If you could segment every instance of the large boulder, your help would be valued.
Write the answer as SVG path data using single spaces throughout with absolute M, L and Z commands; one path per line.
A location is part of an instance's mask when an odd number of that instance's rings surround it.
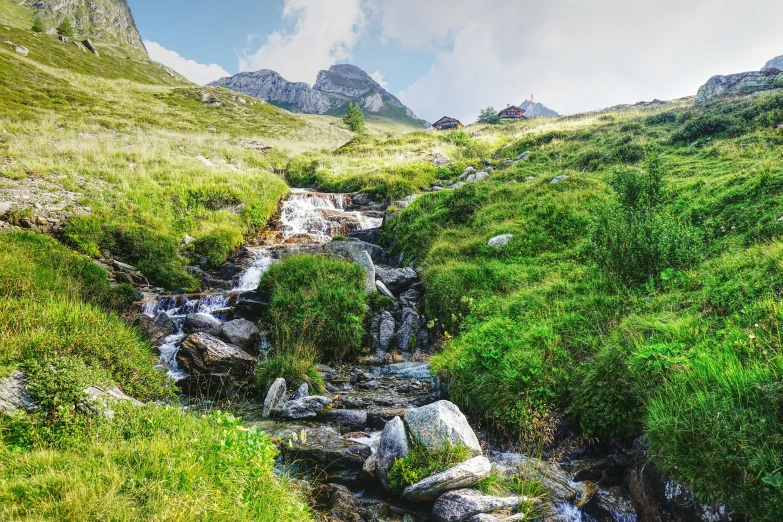
M 272 409 L 271 415 L 276 418 L 297 420 L 314 418 L 326 408 L 333 401 L 329 398 L 324 396 L 310 396 L 295 400 L 286 402 L 276 408 Z
M 382 432 L 378 449 L 376 453 L 376 474 L 379 482 L 384 489 L 389 490 L 388 474 L 396 460 L 405 457 L 409 451 L 407 436 L 404 424 L 400 417 L 395 417 L 387 423 Z
M 206 333 L 215 336 L 219 335 L 223 322 L 207 313 L 197 313 L 186 316 L 183 327 L 183 331 L 188 334 L 192 334 L 200 332 Z
M 368 294 L 376 291 L 375 279 L 376 277 L 376 269 L 373 260 L 373 253 L 378 259 L 382 259 L 383 253 L 381 247 L 360 241 L 334 241 L 323 246 L 323 249 L 331 254 L 340 256 L 352 261 L 364 269 L 366 275 L 365 290 Z
M 379 351 L 386 352 L 390 349 L 391 341 L 394 337 L 396 326 L 396 322 L 390 311 L 384 311 L 381 316 L 379 328 Z
M 15 369 L 8 378 L 0 379 L 0 413 L 8 415 L 14 415 L 22 411 L 33 411 L 37 407 L 32 398 L 27 392 L 26 387 L 26 374 Z
M 446 444 L 457 445 L 463 445 L 471 450 L 471 454 L 475 456 L 481 454 L 481 447 L 475 434 L 464 415 L 457 406 L 445 399 L 431 404 L 406 411 L 404 415 L 405 424 L 415 440 L 430 450 L 438 450 Z
M 406 488 L 403 492 L 403 499 L 414 502 L 427 502 L 435 499 L 441 494 L 450 490 L 475 487 L 481 479 L 485 478 L 490 474 L 492 467 L 490 462 L 486 457 L 478 456 L 455 466 L 445 471 L 426 478 Z
M 514 237 L 512 234 L 504 234 L 495 236 L 488 240 L 488 245 L 494 248 L 499 249 L 507 245 Z
M 182 342 L 176 357 L 177 363 L 193 376 L 197 377 L 221 374 L 233 377 L 238 382 L 246 381 L 252 377 L 255 367 L 256 359 L 249 354 L 237 347 L 226 343 L 211 335 L 203 332 L 199 332 L 190 335 Z
M 338 409 L 328 411 L 323 417 L 324 420 L 330 423 L 334 424 L 347 431 L 359 431 L 365 429 L 367 426 L 368 412 L 364 410 L 348 409 Z
M 262 417 L 266 418 L 271 414 L 272 410 L 283 404 L 286 400 L 286 395 L 287 391 L 286 386 L 286 382 L 284 378 L 277 378 L 272 384 L 269 389 L 264 402 L 262 412 Z
M 222 324 L 219 331 L 219 336 L 230 343 L 248 351 L 257 351 L 257 347 L 260 337 L 260 333 L 258 327 L 252 322 L 246 319 L 239 318 Z
M 484 513 L 491 513 L 502 510 L 516 512 L 527 499 L 519 496 L 497 497 L 486 495 L 471 489 L 461 489 L 450 491 L 438 498 L 433 507 L 432 513 L 435 522 L 465 522 L 471 520 L 474 516 Z
M 303 398 L 309 396 L 309 385 L 306 383 L 302 383 L 291 395 L 290 400 L 295 400 Z
M 114 410 L 112 409 L 113 403 L 122 402 L 136 406 L 143 406 L 143 403 L 129 396 L 123 392 L 116 386 L 101 388 L 95 386 L 91 386 L 84 390 L 86 398 L 77 405 L 78 409 L 86 413 L 110 419 L 114 418 L 115 414 Z
M 383 282 L 386 287 L 396 296 L 408 289 L 418 280 L 418 276 L 414 269 L 409 267 L 403 268 L 395 268 L 380 266 L 376 266 L 376 278 Z
M 396 336 L 397 348 L 401 351 L 413 351 L 416 347 L 416 339 L 414 339 L 420 328 L 420 317 L 414 308 L 407 307 L 403 307 L 402 312 L 402 319 L 397 331 Z
M 775 68 L 781 70 L 783 70 L 783 55 L 782 55 L 768 61 L 765 65 L 765 69 Z
M 696 98 L 696 105 L 701 105 L 713 100 L 741 95 L 747 95 L 756 92 L 783 88 L 783 73 L 780 69 L 772 67 L 760 70 L 723 76 L 719 75 L 709 79 L 707 83 L 699 88 Z
M 350 490 L 346 487 L 339 484 L 329 483 L 316 487 L 312 496 L 318 510 L 325 515 L 326 521 L 355 522 L 364 522 L 358 510 L 357 502 Z

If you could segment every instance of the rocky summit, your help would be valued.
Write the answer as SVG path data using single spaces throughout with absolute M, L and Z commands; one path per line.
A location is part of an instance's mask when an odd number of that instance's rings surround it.
M 533 102 L 530 100 L 526 100 L 518 106 L 525 111 L 525 116 L 529 118 L 544 117 L 554 117 L 559 116 L 559 113 L 547 107 L 541 103 Z
M 365 112 L 378 114 L 421 127 L 429 126 L 427 122 L 418 118 L 415 113 L 358 67 L 348 64 L 339 64 L 319 72 L 315 84 L 311 87 L 305 82 L 290 82 L 274 71 L 265 69 L 253 72 L 243 72 L 233 76 L 219 79 L 209 85 L 220 86 L 267 101 L 273 104 L 292 111 L 309 114 L 319 114 L 342 115 L 350 102 L 357 102 Z
M 780 68 L 783 67 L 783 57 L 778 57 L 768 62 L 763 70 L 733 74 L 724 76 L 720 75 L 714 76 L 704 85 L 699 90 L 696 97 L 696 104 L 700 105 L 716 99 L 727 98 L 734 96 L 742 96 L 760 92 L 778 89 L 783 89 L 783 73 Z
M 770 60 L 766 63 L 764 68 L 776 68 L 782 70 L 783 70 L 783 55 L 777 57 Z

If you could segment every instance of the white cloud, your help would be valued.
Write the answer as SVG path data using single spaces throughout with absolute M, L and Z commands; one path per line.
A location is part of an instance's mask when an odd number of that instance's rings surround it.
M 435 60 L 429 72 L 400 94 L 401 100 L 430 121 L 447 114 L 472 122 L 482 107 L 519 103 L 534 93 L 537 100 L 565 114 L 655 98 L 670 99 L 693 94 L 710 76 L 760 68 L 770 58 L 783 53 L 778 33 L 758 30 L 771 20 L 783 18 L 783 2 L 746 0 L 739 11 L 734 0 L 716 0 L 708 4 L 663 0 L 655 4 L 639 0 L 555 0 L 548 2 L 530 2 L 518 0 L 463 0 L 457 3 L 450 0 L 383 0 L 380 23 L 384 42 L 424 52 L 435 48 Z
M 283 18 L 293 23 L 293 29 L 286 31 L 276 31 L 267 36 L 265 42 L 257 50 L 247 49 L 239 56 L 239 66 L 241 71 L 253 71 L 261 69 L 275 70 L 289 81 L 301 81 L 312 83 L 318 71 L 329 67 L 337 62 L 349 60 L 352 56 L 352 52 L 361 37 L 366 21 L 362 0 L 285 0 L 283 11 Z M 257 37 L 250 37 L 247 43 L 251 44 Z
M 188 79 L 200 85 L 204 85 L 225 76 L 231 75 L 220 66 L 216 64 L 205 65 L 192 60 L 185 59 L 176 52 L 165 48 L 156 42 L 150 41 L 144 41 L 145 46 L 151 59 L 169 67 L 186 77 Z
M 388 84 L 385 80 L 385 74 L 379 70 L 377 70 L 370 74 L 371 78 L 375 81 L 382 87 L 386 90 L 388 88 Z

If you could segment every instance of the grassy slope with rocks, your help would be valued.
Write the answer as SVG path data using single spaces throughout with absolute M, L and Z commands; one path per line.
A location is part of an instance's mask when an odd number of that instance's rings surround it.
M 433 366 L 449 381 L 452 398 L 474 415 L 534 444 L 551 429 L 558 412 L 570 413 L 585 436 L 633 438 L 646 433 L 656 460 L 669 476 L 692 486 L 704 501 L 722 498 L 736 513 L 754 520 L 774 520 L 783 507 L 783 408 L 780 335 L 781 255 L 783 164 L 783 95 L 776 93 L 720 102 L 694 109 L 689 99 L 660 106 L 621 107 L 594 114 L 497 126 L 476 126 L 456 138 L 458 169 L 493 154 L 499 167 L 488 180 L 455 190 L 425 194 L 387 224 L 385 233 L 396 249 L 424 268 L 428 314 L 447 339 L 444 351 L 433 359 Z M 515 236 L 505 248 L 495 249 L 486 244 L 491 237 L 508 233 Z M 395 146 L 378 139 L 365 145 L 377 157 Z M 415 142 L 426 148 L 450 135 L 423 135 Z M 503 165 L 501 161 L 526 151 L 533 153 L 525 161 Z M 554 185 L 550 181 L 563 174 L 568 178 Z
M 166 71 L 135 50 L 110 42 L 95 41 L 101 58 L 44 34 L 34 34 L 28 8 L 5 0 L 0 1 L 0 201 L 12 201 L 10 222 L 46 211 L 35 205 L 42 190 L 66 217 L 59 242 L 35 231 L 0 231 L 0 379 L 19 369 L 27 373 L 28 391 L 40 406 L 34 413 L 0 417 L 0 518 L 18 520 L 139 520 L 306 520 L 312 517 L 304 500 L 289 484 L 273 475 L 275 448 L 267 436 L 242 427 L 235 418 L 217 413 L 201 417 L 153 404 L 142 408 L 117 405 L 114 420 L 86 415 L 78 406 L 88 385 L 115 385 L 143 401 L 168 401 L 175 393 L 167 377 L 153 368 L 157 358 L 151 345 L 122 315 L 134 295 L 130 285 L 110 286 L 107 273 L 88 258 L 101 253 L 137 264 L 154 283 L 173 288 L 194 288 L 198 283 L 185 272 L 186 256 L 204 256 L 217 265 L 249 234 L 264 226 L 288 186 L 270 170 L 282 168 L 294 153 L 342 144 L 352 135 L 329 119 L 304 119 L 219 89 L 201 89 Z M 180 251 L 180 239 L 186 234 L 196 237 L 192 252 Z M 276 147 L 272 153 L 261 154 L 245 143 L 254 141 Z M 28 57 L 18 54 L 6 41 L 28 48 Z

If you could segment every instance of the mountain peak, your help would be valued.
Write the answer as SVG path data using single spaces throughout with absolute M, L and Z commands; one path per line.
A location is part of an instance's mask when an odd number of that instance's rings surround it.
M 526 111 L 525 116 L 530 118 L 541 117 L 554 117 L 560 115 L 555 111 L 538 102 L 533 103 L 529 100 L 526 100 L 518 106 Z
M 277 73 L 266 69 L 254 72 L 246 72 L 214 82 L 210 85 L 217 85 L 268 101 L 295 112 L 337 115 L 343 115 L 349 102 L 357 102 L 367 113 L 374 113 L 422 127 L 428 125 L 420 119 L 396 97 L 387 91 L 360 68 L 351 64 L 335 64 L 327 70 L 321 70 L 318 74 L 315 84 L 311 87 L 305 83 L 288 82 Z

